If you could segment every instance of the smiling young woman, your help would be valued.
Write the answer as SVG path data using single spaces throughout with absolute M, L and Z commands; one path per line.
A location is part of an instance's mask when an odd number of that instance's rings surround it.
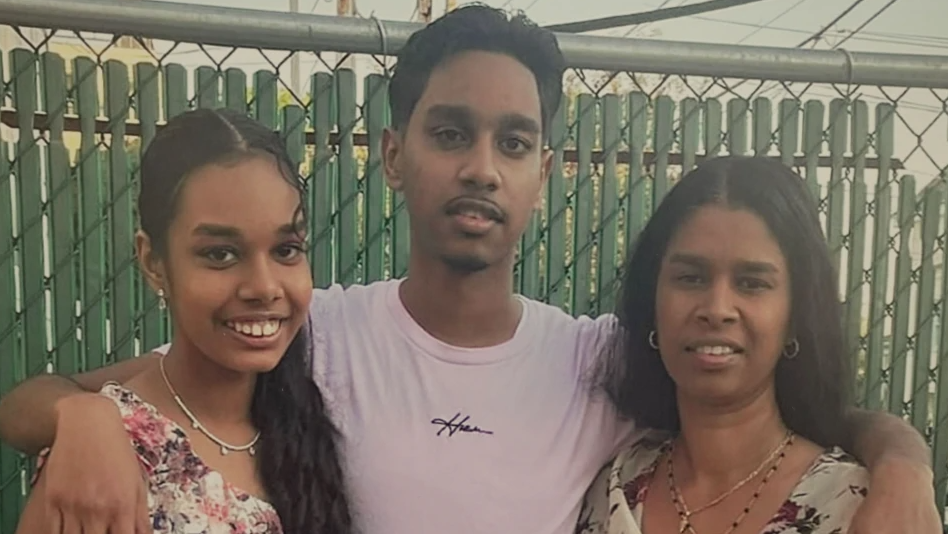
M 333 429 L 317 385 L 309 378 L 310 358 L 306 325 L 313 285 L 306 253 L 306 221 L 301 183 L 277 135 L 243 115 L 222 110 L 196 110 L 174 117 L 152 142 L 142 160 L 139 205 L 141 228 L 135 239 L 143 276 L 170 312 L 174 335 L 169 350 L 128 381 L 107 383 L 95 397 L 116 409 L 146 478 L 149 533 L 191 532 L 348 533 L 351 521 Z M 59 531 L 59 514 L 49 518 L 45 501 L 45 474 L 41 474 L 22 518 L 18 533 Z M 108 435 L 112 427 L 95 429 Z

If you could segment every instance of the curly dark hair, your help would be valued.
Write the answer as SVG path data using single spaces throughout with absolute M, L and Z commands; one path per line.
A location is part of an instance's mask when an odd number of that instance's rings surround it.
M 311 379 L 308 329 L 300 329 L 275 369 L 258 376 L 252 400 L 251 418 L 261 435 L 256 456 L 258 474 L 287 534 L 307 534 L 320 533 L 347 534 L 352 531 L 352 518 L 346 494 L 337 440 L 338 434 L 331 421 L 318 386 Z M 198 109 L 175 116 L 155 137 L 142 158 L 138 211 L 142 230 L 150 239 L 159 256 L 167 253 L 168 230 L 175 216 L 180 191 L 187 178 L 197 170 L 210 164 L 227 162 L 258 155 L 272 156 L 282 169 L 284 178 L 301 194 L 296 216 L 306 220 L 304 186 L 279 136 L 259 123 L 242 114 L 225 110 Z
M 641 232 L 625 267 L 616 309 L 619 325 L 601 371 L 606 391 L 622 414 L 632 418 L 641 426 L 673 432 L 680 430 L 675 385 L 658 354 L 648 344 L 649 332 L 656 327 L 656 289 L 664 254 L 675 233 L 700 206 L 717 205 L 748 210 L 763 220 L 781 248 L 788 264 L 791 287 L 790 331 L 799 343 L 799 353 L 794 359 L 780 358 L 775 374 L 777 405 L 785 424 L 796 433 L 824 447 L 847 444 L 844 416 L 848 407 L 848 360 L 835 272 L 821 226 L 815 202 L 801 177 L 784 165 L 769 158 L 730 156 L 706 160 L 674 186 Z
M 562 81 L 566 65 L 555 35 L 550 31 L 538 26 L 520 12 L 509 19 L 505 11 L 480 4 L 469 4 L 448 13 L 412 35 L 400 51 L 388 90 L 393 126 L 400 131 L 406 126 L 426 87 L 432 71 L 451 58 L 463 52 L 472 51 L 494 52 L 508 55 L 528 68 L 535 77 L 540 97 L 543 131 L 548 133 L 548 126 L 559 107 L 562 95 Z

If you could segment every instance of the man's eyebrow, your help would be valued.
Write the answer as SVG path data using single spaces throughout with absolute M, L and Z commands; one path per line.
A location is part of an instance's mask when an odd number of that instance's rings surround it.
M 534 119 L 525 115 L 517 113 L 505 114 L 501 119 L 500 124 L 502 130 L 513 130 L 533 134 L 539 134 L 541 130 L 540 124 Z
M 456 123 L 467 124 L 473 123 L 473 113 L 467 106 L 443 104 L 439 104 L 433 106 L 426 111 L 426 118 L 429 120 L 443 120 Z

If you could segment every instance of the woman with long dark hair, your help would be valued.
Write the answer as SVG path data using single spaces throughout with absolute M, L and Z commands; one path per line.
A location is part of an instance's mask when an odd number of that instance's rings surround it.
M 196 110 L 176 116 L 159 132 L 143 156 L 138 211 L 141 227 L 135 242 L 143 276 L 172 317 L 173 339 L 167 354 L 153 359 L 149 367 L 125 383 L 109 383 L 100 391 L 102 401 L 117 407 L 146 478 L 150 531 L 163 533 L 212 532 L 319 534 L 346 534 L 352 530 L 334 429 L 317 386 L 310 377 L 307 316 L 313 283 L 306 252 L 307 223 L 302 183 L 278 135 L 243 115 L 222 110 Z M 46 517 L 42 474 L 25 510 L 18 533 L 72 531 L 73 525 L 60 525 L 60 517 Z
M 666 197 L 641 234 L 627 264 L 617 311 L 620 328 L 604 373 L 608 393 L 623 413 L 656 432 L 624 451 L 602 471 L 588 493 L 578 531 L 584 533 L 632 533 L 825 534 L 844 532 L 868 488 L 868 472 L 846 453 L 847 361 L 836 280 L 814 202 L 800 177 L 778 162 L 764 158 L 726 157 L 707 161 L 683 178 Z

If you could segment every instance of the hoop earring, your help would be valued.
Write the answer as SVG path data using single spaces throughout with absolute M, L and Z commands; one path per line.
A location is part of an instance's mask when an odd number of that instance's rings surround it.
M 793 360 L 799 354 L 800 350 L 800 345 L 797 339 L 793 338 L 784 348 L 782 354 L 784 358 Z
M 657 333 L 655 330 L 651 330 L 648 335 L 648 343 L 651 348 L 658 351 L 659 348 L 657 340 Z
M 159 310 L 165 310 L 167 307 L 167 302 L 165 296 L 164 289 L 157 289 L 158 302 L 158 306 Z

